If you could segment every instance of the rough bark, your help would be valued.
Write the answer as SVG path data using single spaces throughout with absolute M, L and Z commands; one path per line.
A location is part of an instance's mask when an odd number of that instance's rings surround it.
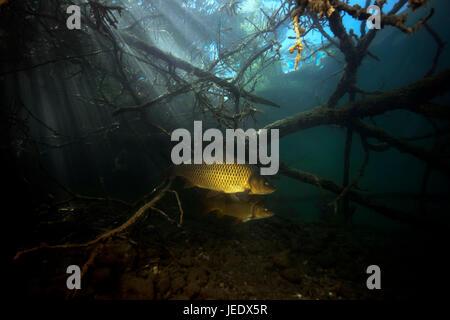
M 442 105 L 433 104 L 429 104 L 428 101 L 444 93 L 450 89 L 450 69 L 446 69 L 435 76 L 422 79 L 402 88 L 393 90 L 377 95 L 346 104 L 338 108 L 328 108 L 322 105 L 307 111 L 301 112 L 289 117 L 276 121 L 265 126 L 264 129 L 274 129 L 276 128 L 280 130 L 280 138 L 299 131 L 322 125 L 341 125 L 345 126 L 353 119 L 377 116 L 391 110 L 402 109 L 426 115 L 432 117 L 438 117 L 444 119 L 450 119 L 450 108 Z

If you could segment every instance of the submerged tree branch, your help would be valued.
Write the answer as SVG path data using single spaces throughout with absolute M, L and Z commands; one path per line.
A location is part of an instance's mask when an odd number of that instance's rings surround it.
M 432 65 L 429 70 L 426 74 L 426 77 L 430 76 L 434 74 L 441 55 L 443 50 L 444 50 L 446 43 L 433 28 L 426 23 L 424 23 L 426 30 L 431 34 L 437 45 L 437 48 L 436 53 L 433 59 Z
M 450 89 L 450 69 L 446 69 L 435 76 L 419 80 L 403 88 L 391 90 L 381 94 L 345 104 L 341 107 L 332 109 L 324 106 L 318 106 L 308 111 L 301 112 L 292 116 L 274 122 L 265 126 L 264 129 L 279 129 L 281 137 L 303 130 L 317 126 L 324 125 L 345 125 L 352 119 L 377 116 L 382 114 L 390 110 L 403 109 L 422 114 L 434 117 L 441 117 L 445 119 L 450 119 L 450 109 L 443 105 L 429 104 L 428 101 L 437 96 L 441 95 Z
M 421 228 L 438 228 L 439 230 L 447 227 L 431 220 L 429 220 L 409 214 L 398 209 L 392 208 L 371 199 L 370 197 L 348 189 L 347 193 L 348 197 L 354 202 L 360 205 L 367 207 L 384 216 L 393 220 L 401 222 Z M 313 185 L 319 185 L 324 189 L 339 195 L 345 190 L 330 180 L 318 178 L 317 176 L 300 170 L 291 168 L 281 163 L 279 172 L 288 177 Z
M 153 207 L 170 189 L 172 182 L 172 178 L 164 182 L 163 185 L 157 192 L 152 199 L 139 208 L 127 221 L 118 227 L 104 233 L 92 240 L 82 243 L 65 244 L 55 245 L 51 245 L 45 244 L 35 247 L 17 252 L 14 258 L 15 261 L 20 258 L 23 254 L 32 252 L 37 251 L 44 248 L 49 249 L 65 249 L 74 248 L 89 247 L 103 242 L 124 231 L 134 224 L 145 212 Z M 182 210 L 180 213 L 180 221 L 179 226 L 181 226 L 182 220 Z M 181 209 L 180 203 L 179 203 Z
M 440 157 L 434 152 L 427 151 L 425 148 L 408 143 L 404 139 L 394 136 L 390 134 L 384 130 L 378 127 L 367 124 L 362 121 L 358 120 L 353 122 L 354 129 L 362 135 L 366 137 L 370 137 L 375 138 L 381 141 L 386 143 L 402 152 L 408 153 L 418 158 L 427 162 L 434 167 L 446 173 L 450 176 L 450 168 L 449 164 Z
M 248 92 L 239 88 L 225 79 L 220 78 L 210 72 L 201 69 L 189 63 L 159 49 L 138 39 L 134 36 L 126 33 L 124 33 L 123 38 L 126 43 L 132 47 L 166 62 L 172 67 L 179 68 L 189 73 L 191 73 L 205 81 L 208 80 L 227 90 L 236 96 L 241 96 L 250 101 L 279 108 L 280 106 L 276 103 Z

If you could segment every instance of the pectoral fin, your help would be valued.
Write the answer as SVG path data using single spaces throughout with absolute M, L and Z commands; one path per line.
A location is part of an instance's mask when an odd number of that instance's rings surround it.
M 231 200 L 236 201 L 240 201 L 241 199 L 235 194 L 230 194 L 229 197 Z

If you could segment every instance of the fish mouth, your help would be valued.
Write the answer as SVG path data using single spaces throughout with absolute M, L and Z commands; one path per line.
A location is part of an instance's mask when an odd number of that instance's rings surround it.
M 274 216 L 274 212 L 271 211 L 267 211 L 263 217 L 264 218 L 266 218 Z
M 276 189 L 274 185 L 268 181 L 267 180 L 267 185 L 265 182 L 265 188 L 264 188 L 266 192 L 266 194 L 270 194 L 276 191 Z
M 260 209 L 259 212 L 257 212 L 253 211 L 252 215 L 252 219 L 262 219 L 274 216 L 274 212 L 266 208 L 262 209 Z
M 257 220 L 269 218 L 275 215 L 273 214 L 263 214 L 265 215 L 257 216 L 256 216 L 251 219 L 256 220 Z
M 271 189 L 267 189 L 263 191 L 264 192 L 260 194 L 270 194 L 276 191 L 276 189 L 274 188 L 269 188 Z
M 269 189 L 271 190 L 266 190 L 256 191 L 250 190 L 249 194 L 254 195 L 263 195 L 270 194 L 276 191 L 276 189 Z

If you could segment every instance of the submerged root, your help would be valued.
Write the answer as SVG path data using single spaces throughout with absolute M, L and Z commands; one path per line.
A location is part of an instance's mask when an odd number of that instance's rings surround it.
M 139 208 L 127 221 L 118 227 L 104 233 L 94 239 L 87 242 L 70 244 L 49 245 L 44 243 L 39 246 L 17 252 L 13 260 L 17 260 L 24 254 L 37 251 L 45 248 L 50 249 L 64 249 L 90 247 L 95 246 L 88 260 L 84 265 L 82 271 L 84 275 L 87 271 L 88 267 L 92 264 L 95 257 L 101 250 L 106 242 L 110 240 L 113 237 L 118 235 L 136 223 L 143 215 L 147 210 L 151 209 L 156 211 L 167 217 L 169 221 L 174 221 L 161 210 L 154 207 L 154 206 L 167 192 L 171 192 L 175 193 L 180 213 L 180 219 L 177 225 L 181 227 L 182 223 L 183 213 L 180 200 L 177 193 L 170 189 L 173 179 L 169 179 L 162 184 L 164 185 L 158 189 L 152 199 Z
M 298 15 L 293 18 L 294 29 L 296 36 L 297 41 L 296 42 L 290 49 L 289 47 L 289 52 L 292 54 L 296 49 L 297 51 L 297 55 L 295 61 L 295 70 L 297 70 L 298 64 L 301 59 L 301 53 L 303 50 L 303 45 L 301 41 L 301 35 L 305 30 L 299 26 L 298 19 Z
M 298 7 L 293 11 L 292 15 L 292 19 L 294 26 L 293 28 L 296 34 L 296 42 L 293 46 L 288 49 L 291 54 L 295 51 L 297 51 L 297 56 L 296 56 L 294 69 L 297 70 L 299 61 L 301 60 L 301 54 L 304 48 L 301 38 L 301 35 L 305 33 L 305 29 L 299 26 L 299 17 L 304 11 L 306 7 L 312 12 L 318 14 L 321 20 L 324 16 L 329 17 L 332 15 L 335 10 L 328 0 L 308 0 L 306 1 L 297 1 Z

